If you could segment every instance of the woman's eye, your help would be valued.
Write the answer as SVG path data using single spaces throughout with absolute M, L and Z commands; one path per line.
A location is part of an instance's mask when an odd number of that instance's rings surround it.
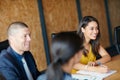
M 94 28 L 91 28 L 92 31 Z
M 23 36 L 26 37 L 26 36 L 27 35 Z

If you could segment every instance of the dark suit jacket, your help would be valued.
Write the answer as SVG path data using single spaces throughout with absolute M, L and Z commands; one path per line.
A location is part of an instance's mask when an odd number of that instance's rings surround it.
M 6 79 L 7 80 L 28 80 L 24 70 L 23 66 L 21 66 L 19 62 L 21 62 L 17 60 L 19 59 L 17 59 L 12 55 L 10 53 L 10 49 L 12 48 L 8 47 L 7 50 L 2 51 L 0 55 L 0 72 Z M 35 80 L 36 80 L 36 79 L 40 73 L 37 68 L 33 57 L 31 53 L 28 51 L 29 52 L 25 52 L 24 55 L 25 58 L 31 73 L 32 73 L 32 75 L 34 79 Z

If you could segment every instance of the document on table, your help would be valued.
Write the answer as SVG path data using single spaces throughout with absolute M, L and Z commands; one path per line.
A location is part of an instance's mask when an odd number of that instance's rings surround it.
M 87 75 L 81 74 L 72 74 L 73 80 L 75 79 L 76 80 L 76 79 L 79 80 L 102 80 L 104 79 L 94 76 Z
M 107 77 L 117 72 L 116 70 L 110 70 L 109 72 L 105 73 L 92 72 L 90 71 L 81 70 L 79 71 L 75 74 L 72 74 L 72 77 L 75 78 L 79 79 L 80 80 L 102 80 Z

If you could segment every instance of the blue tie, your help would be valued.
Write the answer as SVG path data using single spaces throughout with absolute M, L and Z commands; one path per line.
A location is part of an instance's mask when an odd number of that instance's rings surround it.
M 24 69 L 28 78 L 28 80 L 34 80 L 30 71 L 28 67 L 25 59 L 24 58 L 23 56 L 22 60 Z

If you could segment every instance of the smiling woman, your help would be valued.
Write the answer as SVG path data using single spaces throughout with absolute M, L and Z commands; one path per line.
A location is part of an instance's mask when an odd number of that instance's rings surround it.
M 72 73 L 74 73 L 78 70 L 82 70 L 80 69 L 85 70 L 93 71 L 102 72 L 108 72 L 108 68 L 106 67 L 97 66 L 100 64 L 105 63 L 111 60 L 111 57 L 110 56 L 105 49 L 101 46 L 99 41 L 100 37 L 100 32 L 99 23 L 97 19 L 95 17 L 91 16 L 86 16 L 84 17 L 83 17 L 79 25 L 78 30 L 77 32 L 80 37 L 84 40 L 84 45 L 85 49 L 83 53 L 82 58 L 81 57 L 80 62 L 74 65 L 74 69 L 73 69 Z M 101 58 L 97 60 L 96 59 L 96 58 L 98 54 L 102 57 Z

